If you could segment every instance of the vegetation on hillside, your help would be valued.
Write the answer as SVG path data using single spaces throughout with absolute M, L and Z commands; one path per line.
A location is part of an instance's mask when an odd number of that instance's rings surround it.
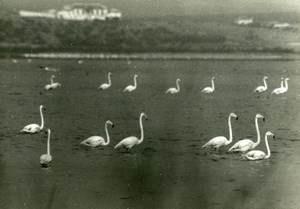
M 258 34 L 252 29 L 241 29 L 233 39 L 232 32 L 227 30 L 221 25 L 216 23 L 208 25 L 195 19 L 182 21 L 170 20 L 148 20 L 138 21 L 132 20 L 110 21 L 104 22 L 100 21 L 88 22 L 90 21 L 80 22 L 45 19 L 21 18 L 16 14 L 5 12 L 0 13 L 0 48 L 2 52 L 18 52 L 61 51 L 107 52 L 131 53 L 134 52 L 219 52 L 242 51 L 273 51 L 290 52 L 291 50 L 283 48 L 279 45 L 272 45 Z M 229 28 L 236 30 L 236 26 L 229 25 Z

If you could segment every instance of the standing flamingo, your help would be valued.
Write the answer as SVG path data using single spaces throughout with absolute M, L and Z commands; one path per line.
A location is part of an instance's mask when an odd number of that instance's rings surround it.
M 279 93 L 283 93 L 282 94 L 287 92 L 288 90 L 288 84 L 289 78 L 286 78 L 285 81 L 285 85 L 283 89 L 282 87 L 282 91 Z
M 99 136 L 92 136 L 85 140 L 81 142 L 81 144 L 95 148 L 95 147 L 100 146 L 105 146 L 109 144 L 110 142 L 110 138 L 107 128 L 107 124 L 110 124 L 113 128 L 114 126 L 114 124 L 109 120 L 107 120 L 105 124 L 105 128 L 107 140 L 105 143 L 105 139 L 103 137 Z
M 141 112 L 139 121 L 140 125 L 141 133 L 141 137 L 139 140 L 137 137 L 133 136 L 128 137 L 120 141 L 114 148 L 115 149 L 119 147 L 125 147 L 127 152 L 129 150 L 133 147 L 133 146 L 138 145 L 142 143 L 144 139 L 144 133 L 142 121 L 142 119 L 144 116 L 147 121 L 147 117 L 145 113 L 142 113 Z
M 281 83 L 280 87 L 273 90 L 271 94 L 272 95 L 273 94 L 277 94 L 277 95 L 281 93 L 285 87 L 284 86 L 284 78 L 281 78 Z
M 105 90 L 103 89 L 108 89 L 111 85 L 111 72 L 109 72 L 108 75 L 108 83 L 104 83 L 101 85 L 100 85 L 98 89 Z
M 168 89 L 165 93 L 168 94 L 168 93 L 173 94 L 178 93 L 180 90 L 179 81 L 181 81 L 178 77 L 176 80 L 176 84 L 177 88 L 172 87 Z
M 207 87 L 205 88 L 200 92 L 204 93 L 208 93 L 206 94 L 214 92 L 215 88 L 214 83 L 215 77 L 212 77 L 211 81 L 212 83 L 212 87 Z
M 274 134 L 268 131 L 267 133 L 266 131 L 265 138 L 265 142 L 267 149 L 267 153 L 266 155 L 263 151 L 257 150 L 253 150 L 249 152 L 244 155 L 242 155 L 248 159 L 249 160 L 253 160 L 251 161 L 257 160 L 261 160 L 270 158 L 271 154 L 268 142 L 268 136 L 272 136 L 274 140 L 275 138 Z
M 134 75 L 134 85 L 129 85 L 122 91 L 125 92 L 130 92 L 134 91 L 137 87 L 137 80 L 136 80 L 138 76 L 139 75 Z
M 40 156 L 40 163 L 42 167 L 48 167 L 52 160 L 52 156 L 50 154 L 50 138 L 51 130 L 49 129 L 47 129 L 48 133 L 47 146 L 47 154 L 44 154 Z
M 238 120 L 238 116 L 234 113 L 230 113 L 228 118 L 229 134 L 229 140 L 227 140 L 227 138 L 223 136 L 218 136 L 213 138 L 208 142 L 204 145 L 203 144 L 202 148 L 207 147 L 213 147 L 218 150 L 221 146 L 224 146 L 230 144 L 232 141 L 232 135 L 231 118 L 233 117 L 237 119 L 235 120 Z
M 30 133 L 36 133 L 43 129 L 44 125 L 44 121 L 42 109 L 43 111 L 44 107 L 43 105 L 40 105 L 40 111 L 41 121 L 41 125 L 35 124 L 30 124 L 24 127 L 21 131 L 21 132 Z
M 267 86 L 266 80 L 269 78 L 266 76 L 265 75 L 263 79 L 264 85 L 265 86 L 259 86 L 253 91 L 256 92 L 260 93 L 266 91 L 268 87 Z
M 53 81 L 53 78 L 55 78 L 55 75 L 52 75 L 50 78 L 50 84 L 48 84 L 45 86 L 45 90 L 49 90 L 54 89 L 61 86 L 61 84 Z
M 244 139 L 237 142 L 229 149 L 229 153 L 230 151 L 237 152 L 246 152 L 250 150 L 252 150 L 260 144 L 260 133 L 258 123 L 258 119 L 261 118 L 265 121 L 265 117 L 260 114 L 257 114 L 255 118 L 255 123 L 257 134 L 257 141 L 255 144 L 252 140 L 248 139 Z

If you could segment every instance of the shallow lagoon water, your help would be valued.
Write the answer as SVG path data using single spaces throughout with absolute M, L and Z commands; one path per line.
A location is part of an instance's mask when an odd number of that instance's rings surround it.
M 256 61 L 252 60 L 186 61 L 167 60 L 161 61 L 86 60 L 80 66 L 76 60 L 33 60 L 28 64 L 26 59 L 15 63 L 3 58 L 0 62 L 0 95 L 1 99 L 0 112 L 0 185 L 1 208 L 175 208 L 299 208 L 298 198 L 300 193 L 299 164 L 300 135 L 299 130 L 300 74 L 298 61 Z M 260 113 L 266 117 L 266 122 L 259 121 L 262 137 L 267 130 L 276 134 L 276 140 L 269 140 L 272 153 L 271 159 L 249 163 L 238 154 L 227 154 L 228 147 L 223 147 L 219 153 L 206 149 L 202 149 L 202 145 L 215 136 L 221 135 L 228 136 L 228 127 L 227 120 L 229 112 L 235 112 L 239 117 L 238 121 L 232 121 L 233 133 L 233 141 L 248 137 L 256 140 L 254 121 L 255 114 Z M 29 123 L 40 123 L 39 108 L 42 103 L 45 107 L 45 127 L 52 129 L 51 150 L 53 161 L 50 168 L 40 168 L 39 157 L 46 152 L 46 130 L 34 135 L 19 134 L 19 130 Z M 140 136 L 139 115 L 143 110 L 150 120 L 144 121 L 145 139 L 143 143 L 135 147 L 128 153 L 112 148 L 122 139 L 130 135 Z M 93 149 L 79 145 L 81 141 L 93 135 L 105 136 L 104 123 L 108 119 L 114 122 L 115 128 L 108 127 L 111 138 L 111 144 L 105 147 Z M 285 95 L 268 97 L 272 89 L 279 87 L 280 77 L 290 77 L 289 90 Z M 263 75 L 268 75 L 269 90 L 260 96 L 252 94 L 253 89 L 262 83 Z M 52 74 L 56 75 L 56 81 L 61 83 L 62 87 L 48 92 L 43 89 Z M 216 76 L 216 91 L 209 95 L 201 94 L 201 89 L 210 85 L 211 76 Z M 170 87 L 175 87 L 176 77 L 181 79 L 181 92 L 176 95 L 165 95 L 165 91 Z M 138 74 L 138 86 L 136 91 L 129 93 L 122 93 L 126 85 L 133 84 L 133 74 Z M 104 92 L 97 89 L 100 84 L 107 81 L 107 72 L 112 72 L 112 87 Z M 51 72 L 40 69 L 40 65 L 51 66 L 61 68 L 59 72 Z M 258 149 L 265 151 L 265 145 L 263 140 Z

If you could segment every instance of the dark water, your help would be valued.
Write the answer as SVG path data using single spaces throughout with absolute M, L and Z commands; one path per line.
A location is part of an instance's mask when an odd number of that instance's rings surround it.
M 81 66 L 74 60 L 34 60 L 29 64 L 25 59 L 13 64 L 10 60 L 0 60 L 0 89 L 0 208 L 106 208 L 286 208 L 299 208 L 300 177 L 300 141 L 299 124 L 300 80 L 299 61 L 131 61 L 85 61 Z M 271 130 L 276 136 L 276 140 L 270 140 L 272 155 L 269 160 L 254 162 L 245 161 L 239 154 L 226 154 L 228 147 L 222 147 L 220 154 L 200 147 L 211 138 L 220 135 L 228 136 L 227 116 L 231 112 L 235 112 L 239 117 L 239 121 L 232 121 L 234 142 L 242 138 L 249 137 L 256 140 L 254 117 L 258 112 L 266 116 L 266 122 L 260 122 L 261 134 Z M 39 157 L 46 152 L 46 136 L 44 131 L 34 135 L 19 134 L 19 130 L 29 123 L 40 123 L 39 108 L 42 103 L 45 107 L 45 127 L 52 129 L 51 148 L 53 159 L 51 167 L 46 169 L 39 167 Z M 140 136 L 138 117 L 143 110 L 150 120 L 144 122 L 145 136 L 144 142 L 127 153 L 112 148 L 122 139 L 130 135 Z M 106 147 L 92 149 L 81 146 L 79 142 L 93 135 L 105 136 L 104 123 L 108 119 L 114 122 L 115 128 L 109 128 L 112 143 Z M 289 91 L 285 95 L 267 98 L 273 88 L 278 87 L 281 77 L 290 77 Z M 263 75 L 269 76 L 269 91 L 260 97 L 250 94 L 255 87 L 262 84 Z M 62 84 L 61 88 L 46 92 L 43 89 L 52 74 L 56 74 L 56 80 Z M 216 76 L 216 90 L 214 94 L 204 95 L 200 92 L 202 88 L 210 85 L 211 76 Z M 138 89 L 134 92 L 125 94 L 121 91 L 132 82 L 133 74 L 138 74 Z M 176 78 L 181 78 L 181 92 L 176 95 L 164 95 L 165 90 L 174 86 Z M 112 87 L 105 91 L 96 90 L 100 84 L 107 81 L 108 71 L 112 72 Z M 47 65 L 61 68 L 59 72 L 50 72 L 39 69 L 38 65 Z M 266 150 L 264 142 L 257 149 Z

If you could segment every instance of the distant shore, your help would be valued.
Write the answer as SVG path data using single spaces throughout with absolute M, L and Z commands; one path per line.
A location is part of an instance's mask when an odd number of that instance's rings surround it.
M 300 54 L 291 53 L 134 53 L 130 54 L 112 53 L 25 53 L 18 56 L 21 58 L 28 58 L 51 59 L 101 59 L 132 60 L 296 60 L 300 59 Z

